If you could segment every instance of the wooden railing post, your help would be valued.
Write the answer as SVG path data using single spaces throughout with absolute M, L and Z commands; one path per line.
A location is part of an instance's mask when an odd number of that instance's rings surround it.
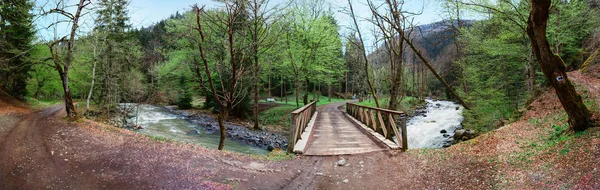
M 406 124 L 407 114 L 401 111 L 391 110 L 360 105 L 352 103 L 346 102 L 346 113 L 363 124 L 368 128 L 370 128 L 374 131 L 391 140 L 393 135 L 395 135 L 397 141 L 394 143 L 402 148 L 402 151 L 406 151 L 408 149 L 407 136 L 407 128 Z M 401 125 L 397 126 L 397 120 L 393 117 L 400 116 L 401 121 Z M 399 126 L 400 128 L 401 132 L 399 132 Z M 379 127 L 382 130 L 378 130 Z
M 290 126 L 288 142 L 288 152 L 290 153 L 294 151 L 294 147 L 307 127 L 312 117 L 316 111 L 316 103 L 314 101 L 292 112 L 290 118 L 291 122 Z
M 407 115 L 405 114 L 401 114 L 401 118 L 402 138 L 402 150 L 403 152 L 407 150 L 408 146 L 407 137 L 407 132 L 406 119 Z
M 295 144 L 295 139 L 296 127 L 296 123 L 295 114 L 291 114 L 290 117 L 291 124 L 290 126 L 288 142 L 288 151 L 289 153 L 293 152 L 293 151 Z

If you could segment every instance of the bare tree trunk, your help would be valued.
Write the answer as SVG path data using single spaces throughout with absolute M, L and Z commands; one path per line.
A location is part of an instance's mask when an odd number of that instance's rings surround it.
M 299 94 L 300 86 L 300 82 L 298 78 L 298 76 L 294 77 L 296 78 L 295 81 L 295 90 L 296 104 L 298 108 L 300 107 L 299 104 Z
M 254 122 L 253 129 L 259 129 L 258 109 L 259 93 L 259 84 L 258 75 L 259 71 L 258 56 L 257 54 L 258 48 L 255 43 L 253 46 L 255 55 L 253 56 L 254 60 L 254 73 L 253 71 L 254 77 L 253 75 L 254 81 L 254 89 L 253 87 L 254 95 L 254 101 L 253 112 Z
M 50 44 L 49 47 L 54 63 L 55 68 L 58 72 L 62 81 L 64 96 L 65 109 L 69 118 L 73 119 L 77 118 L 77 113 L 73 101 L 71 93 L 69 86 L 69 82 L 68 77 L 69 71 L 73 58 L 73 53 L 76 33 L 79 26 L 79 20 L 81 16 L 81 13 L 84 8 L 91 3 L 89 0 L 80 0 L 75 14 L 74 15 L 70 14 L 63 9 L 59 10 L 58 8 L 50 11 L 50 13 L 55 13 L 65 15 L 72 20 L 72 24 L 71 29 L 68 40 L 65 41 L 64 38 L 60 40 L 57 40 Z M 59 56 L 54 50 L 54 46 L 61 42 L 67 42 L 67 53 L 63 62 Z
M 366 73 L 365 80 L 366 80 L 369 87 L 372 95 L 375 101 L 377 107 L 379 108 L 381 107 L 374 88 L 373 85 L 370 80 L 369 77 L 368 67 L 369 63 L 364 43 L 360 29 L 356 20 L 352 4 L 350 0 L 348 0 L 349 5 L 351 12 L 351 16 L 352 18 L 360 40 L 360 47 L 359 47 L 362 51 L 363 56 L 365 64 L 364 65 L 364 69 Z
M 561 103 L 569 118 L 569 124 L 571 128 L 576 131 L 581 131 L 586 129 L 592 125 L 590 120 L 591 116 L 590 112 L 583 102 L 582 98 L 576 91 L 572 83 L 568 78 L 565 65 L 561 58 L 557 55 L 553 53 L 546 37 L 546 30 L 549 13 L 549 9 L 551 4 L 551 0 L 531 0 L 531 8 L 527 28 L 527 33 L 532 42 L 533 50 L 544 74 L 547 80 L 554 88 Z
M 328 86 L 328 101 L 331 102 L 331 101 L 332 93 L 331 95 L 332 91 L 332 88 L 330 83 Z
M 345 84 L 345 88 L 344 95 L 346 99 L 347 97 L 345 96 L 348 96 L 348 86 L 349 88 L 348 83 L 348 72 L 345 72 L 345 79 L 346 77 Z
M 220 111 L 218 117 L 217 116 L 219 126 L 220 134 L 221 137 L 219 141 L 218 150 L 223 150 L 224 146 L 225 138 L 224 138 L 226 135 L 225 118 L 226 119 L 228 114 L 226 106 L 222 106 L 221 104 L 220 109 Z
M 89 106 L 91 97 L 93 93 L 93 90 L 95 82 L 95 76 L 97 61 L 97 40 L 97 35 L 96 35 L 94 43 L 94 48 L 93 50 L 94 58 L 92 72 L 92 78 L 90 88 L 86 101 L 86 115 L 88 111 L 89 112 L 90 107 Z

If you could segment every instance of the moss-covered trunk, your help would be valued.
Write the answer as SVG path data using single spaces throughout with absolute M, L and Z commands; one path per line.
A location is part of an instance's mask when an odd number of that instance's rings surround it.
M 576 91 L 572 83 L 568 78 L 563 60 L 557 55 L 552 52 L 546 36 L 546 30 L 549 13 L 549 9 L 551 4 L 551 0 L 531 0 L 531 6 L 530 15 L 528 20 L 527 33 L 532 42 L 533 51 L 547 80 L 554 88 L 564 109 L 567 113 L 569 118 L 569 124 L 571 128 L 576 131 L 584 130 L 589 127 L 591 123 L 590 118 L 590 112 L 583 102 L 581 97 Z

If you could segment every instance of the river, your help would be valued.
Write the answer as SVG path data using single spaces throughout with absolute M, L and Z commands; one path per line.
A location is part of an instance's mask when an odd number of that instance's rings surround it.
M 418 114 L 407 121 L 407 126 L 408 148 L 441 148 L 447 144 L 448 138 L 453 136 L 456 129 L 462 128 L 461 124 L 463 120 L 462 112 L 464 108 L 460 105 L 450 101 L 443 101 L 428 99 L 426 99 L 426 113 Z M 447 131 L 446 136 L 440 132 L 443 130 Z
M 213 125 L 214 121 L 194 121 L 195 123 L 188 121 L 185 116 L 176 114 L 161 106 L 147 105 L 140 105 L 139 112 L 137 119 L 138 124 L 144 128 L 136 131 L 136 132 L 153 137 L 162 137 L 177 141 L 200 145 L 212 149 L 217 149 L 220 136 L 218 131 L 210 131 L 196 123 L 206 123 L 203 125 Z M 269 151 L 244 143 L 236 141 L 230 139 L 226 139 L 224 149 L 228 151 L 250 154 L 266 155 Z M 136 123 L 136 118 L 134 117 L 128 120 L 129 123 Z M 133 112 L 135 116 L 135 109 Z

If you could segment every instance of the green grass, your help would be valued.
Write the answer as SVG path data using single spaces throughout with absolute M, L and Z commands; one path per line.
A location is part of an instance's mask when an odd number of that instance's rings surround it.
M 148 135 L 149 138 L 159 142 L 174 142 L 173 140 L 166 137 L 160 136 L 156 136 Z
M 317 106 L 325 105 L 333 103 L 343 102 L 348 101 L 348 99 L 344 99 L 332 97 L 330 102 L 328 97 L 326 96 L 320 96 L 317 102 Z M 276 101 L 273 101 L 276 103 L 289 105 L 296 106 L 295 95 L 289 95 L 291 96 L 287 96 L 288 100 L 287 104 L 285 101 L 285 98 L 278 97 L 274 97 Z M 309 101 L 317 98 L 315 94 L 311 93 L 309 93 Z M 303 105 L 302 93 L 299 98 L 299 105 L 301 108 L 304 104 Z M 267 100 L 263 99 L 258 102 L 267 102 L 265 101 Z
M 26 102 L 35 108 L 43 108 L 52 106 L 57 104 L 62 103 L 63 100 L 62 99 L 58 99 L 46 98 L 36 99 L 32 97 L 26 97 Z
M 290 124 L 290 113 L 297 109 L 295 105 L 294 106 L 285 104 L 285 105 L 280 106 L 271 108 L 264 111 L 259 114 L 259 121 L 260 119 L 262 125 L 270 125 L 289 126 Z

